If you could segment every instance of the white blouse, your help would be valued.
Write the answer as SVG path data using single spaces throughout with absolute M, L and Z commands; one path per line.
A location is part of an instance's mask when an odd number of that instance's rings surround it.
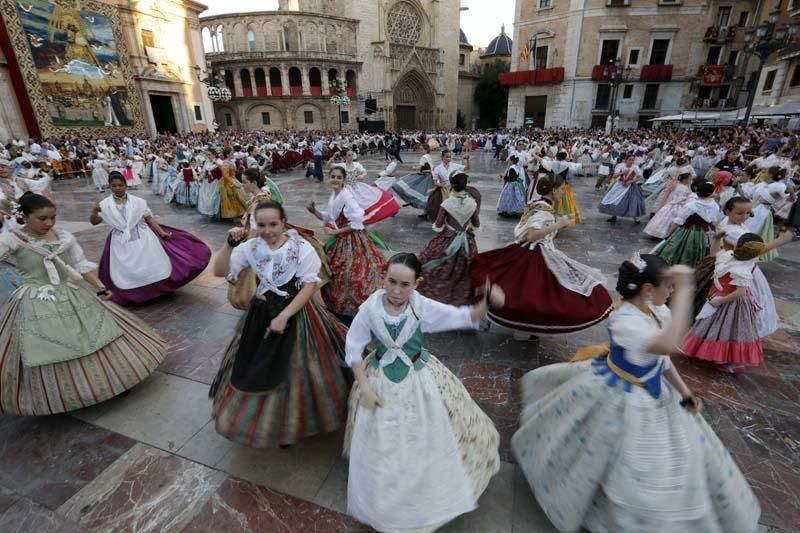
M 471 306 L 463 306 L 457 307 L 441 303 L 423 296 L 416 291 L 411 294 L 409 305 L 397 316 L 389 315 L 386 311 L 384 306 L 380 306 L 382 319 L 389 324 L 396 325 L 413 314 L 412 310 L 424 302 L 425 311 L 421 319 L 419 326 L 424 333 L 433 333 L 461 329 L 477 329 L 480 323 L 471 321 Z M 385 289 L 379 289 L 361 306 L 348 331 L 346 339 L 346 363 L 351 366 L 363 360 L 363 352 L 372 339 L 369 314 L 369 309 L 365 308 L 373 297 L 384 299 Z
M 364 230 L 363 222 L 365 215 L 364 209 L 357 203 L 350 189 L 346 188 L 337 193 L 332 193 L 327 206 L 323 213 L 323 221 L 326 225 L 330 225 L 338 229 L 336 225 L 336 220 L 342 212 L 353 230 Z
M 446 168 L 443 164 L 437 165 L 433 170 L 433 178 L 435 182 L 448 188 L 450 187 L 450 175 L 455 172 L 464 170 L 465 166 L 451 162 Z
M 271 292 L 285 297 L 287 293 L 279 288 L 287 283 L 296 275 L 298 287 L 303 285 L 320 281 L 319 274 L 321 262 L 313 247 L 294 230 L 288 230 L 285 235 L 289 238 L 278 250 L 272 250 L 264 239 L 256 238 L 245 242 L 236 247 L 231 253 L 229 271 L 227 278 L 229 282 L 235 283 L 243 269 L 250 268 L 254 270 L 259 280 L 258 293 L 262 295 Z
M 665 369 L 670 368 L 669 356 L 650 353 L 647 349 L 649 345 L 669 324 L 671 320 L 671 310 L 665 305 L 650 307 L 653 314 L 646 314 L 631 303 L 624 303 L 610 315 L 609 324 L 611 335 L 615 343 L 625 349 L 625 358 L 631 363 L 642 366 L 652 365 L 659 359 L 665 361 Z
M 709 223 L 714 223 L 718 222 L 721 215 L 721 211 L 716 201 L 712 198 L 690 200 L 686 205 L 684 205 L 681 209 L 673 221 L 677 225 L 683 225 L 689 217 L 696 214 Z

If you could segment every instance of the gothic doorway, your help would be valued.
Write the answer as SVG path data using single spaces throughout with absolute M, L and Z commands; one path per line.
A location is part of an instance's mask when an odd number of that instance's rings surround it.
M 417 70 L 412 70 L 405 73 L 393 88 L 394 122 L 395 129 L 416 129 L 429 130 L 435 128 L 435 99 L 433 89 L 427 78 Z
M 168 132 L 175 133 L 178 131 L 171 96 L 163 95 L 150 94 L 149 97 L 155 123 L 156 133 L 163 133 Z

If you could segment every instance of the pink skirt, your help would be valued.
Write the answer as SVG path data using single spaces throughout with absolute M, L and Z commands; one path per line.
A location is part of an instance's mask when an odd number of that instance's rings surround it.
M 697 320 L 682 342 L 681 350 L 688 356 L 720 364 L 727 364 L 757 366 L 763 361 L 763 350 L 757 327 L 756 309 L 748 297 L 743 297 L 717 308 L 713 315 Z

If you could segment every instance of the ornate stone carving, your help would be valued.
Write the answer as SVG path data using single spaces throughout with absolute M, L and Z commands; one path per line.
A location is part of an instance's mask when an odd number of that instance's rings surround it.
M 391 42 L 406 45 L 414 45 L 419 41 L 422 31 L 422 19 L 416 8 L 412 5 L 406 2 L 399 2 L 392 7 L 387 16 L 387 34 Z
M 411 61 L 416 61 L 420 69 L 429 73 L 436 73 L 439 54 L 437 49 L 424 48 L 418 47 L 394 44 L 390 44 L 390 59 L 392 68 L 396 70 L 405 70 Z

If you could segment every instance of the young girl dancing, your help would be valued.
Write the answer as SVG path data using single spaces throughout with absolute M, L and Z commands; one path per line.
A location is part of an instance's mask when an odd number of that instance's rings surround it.
M 499 198 L 496 210 L 500 216 L 518 217 L 524 212 L 526 203 L 524 176 L 524 171 L 520 165 L 518 156 L 514 155 L 509 157 L 509 165 L 503 177 L 504 184 Z
M 757 325 L 756 315 L 760 308 L 750 288 L 753 284 L 754 272 L 758 258 L 764 252 L 764 243 L 760 236 L 750 233 L 742 234 L 733 250 L 719 250 L 723 232 L 719 232 L 715 236 L 711 251 L 716 257 L 713 281 L 708 293 L 708 301 L 701 310 L 694 325 L 682 342 L 681 349 L 686 355 L 713 362 L 726 372 L 742 372 L 749 366 L 757 366 L 763 361 L 763 352 Z
M 348 513 L 379 531 L 431 532 L 456 517 L 476 508 L 478 499 L 500 466 L 498 450 L 499 436 L 491 421 L 471 398 L 462 383 L 434 356 L 423 347 L 424 334 L 459 329 L 476 329 L 489 307 L 500 308 L 505 297 L 498 287 L 486 286 L 484 299 L 474 306 L 453 307 L 428 299 L 416 292 L 423 266 L 415 255 L 404 253 L 392 257 L 381 289 L 375 292 L 360 308 L 347 334 L 346 361 L 352 366 L 357 380 L 350 395 L 348 421 L 343 454 L 349 458 Z M 372 343 L 375 349 L 364 359 L 365 348 Z
M 644 233 L 650 236 L 660 239 L 665 239 L 669 234 L 673 221 L 679 214 L 684 205 L 688 202 L 692 193 L 689 185 L 692 175 L 687 172 L 677 177 L 677 184 L 666 203 L 653 217 L 644 228 Z
M 610 223 L 616 223 L 618 217 L 632 217 L 635 224 L 639 224 L 639 218 L 646 213 L 644 198 L 638 184 L 642 176 L 642 170 L 634 164 L 635 156 L 630 153 L 626 158 L 624 163 L 618 164 L 612 177 L 612 183 L 615 178 L 617 182 L 610 188 L 603 198 L 599 206 L 600 213 L 611 215 Z
M 450 178 L 451 187 L 453 192 L 441 205 L 439 215 L 433 226 L 435 235 L 418 257 L 423 264 L 424 279 L 420 291 L 424 295 L 437 301 L 453 305 L 466 305 L 474 301 L 474 296 L 470 268 L 472 258 L 478 253 L 473 229 L 481 226 L 477 202 L 467 190 L 468 176 L 463 173 L 459 173 Z
M 553 241 L 557 232 L 572 222 L 567 216 L 556 220 L 552 204 L 561 198 L 561 183 L 546 177 L 540 177 L 536 186 L 542 198 L 532 204 L 515 229 L 516 242 L 504 248 L 482 253 L 474 257 L 472 265 L 473 286 L 479 287 L 488 280 L 501 286 L 509 297 L 503 309 L 490 311 L 489 319 L 494 323 L 513 330 L 540 335 L 564 334 L 585 329 L 605 319 L 612 310 L 612 299 L 603 285 L 603 277 L 601 273 L 570 258 L 556 248 Z
M 688 329 L 693 286 L 691 269 L 681 265 L 670 268 L 663 260 L 650 254 L 623 263 L 620 267 L 617 288 L 624 302 L 609 318 L 610 350 L 593 360 L 544 366 L 529 373 L 522 379 L 523 407 L 521 426 L 512 439 L 513 452 L 539 503 L 558 531 L 629 532 L 695 532 L 752 533 L 757 526 L 760 511 L 758 501 L 734 461 L 712 429 L 698 413 L 703 403 L 686 385 L 668 358 Z M 664 304 L 671 295 L 672 313 Z
M 699 178 L 693 184 L 693 190 L 698 197 L 687 202 L 673 221 L 669 231 L 669 236 L 653 249 L 653 253 L 661 257 L 671 264 L 683 264 L 694 268 L 700 260 L 708 254 L 709 246 L 709 232 L 713 231 L 720 217 L 720 208 L 713 196 L 714 185 Z
M 328 174 L 332 193 L 324 212 L 317 211 L 314 201 L 309 201 L 306 207 L 309 212 L 323 222 L 327 234 L 332 237 L 325 246 L 327 260 L 332 273 L 332 281 L 323 287 L 322 292 L 326 305 L 337 315 L 350 317 L 355 315 L 359 307 L 381 284 L 385 261 L 380 251 L 372 239 L 380 240 L 364 228 L 364 211 L 355 200 L 349 187 L 345 186 L 345 170 L 341 167 L 333 167 Z

